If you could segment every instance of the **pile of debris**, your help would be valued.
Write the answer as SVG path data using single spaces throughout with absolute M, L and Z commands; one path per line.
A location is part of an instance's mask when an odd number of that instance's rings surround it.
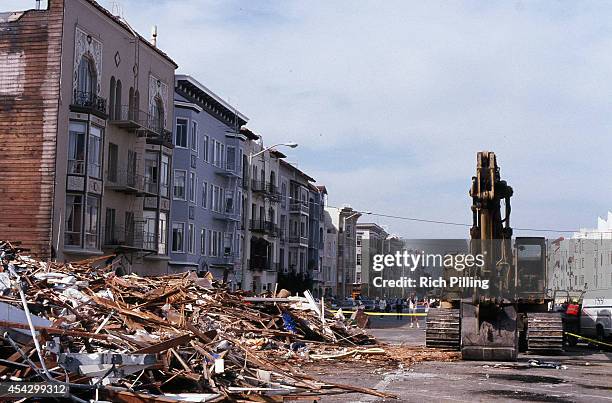
M 66 384 L 73 400 L 97 398 L 115 401 L 171 401 L 175 400 L 204 401 L 232 400 L 279 401 L 332 393 L 359 392 L 384 397 L 393 396 L 371 389 L 319 381 L 297 370 L 296 361 L 328 358 L 334 349 L 344 348 L 345 357 L 384 354 L 384 350 L 361 345 L 376 343 L 374 339 L 339 315 L 334 315 L 308 293 L 303 297 L 247 297 L 240 293 L 232 293 L 210 276 L 198 277 L 194 272 L 150 278 L 133 275 L 119 276 L 115 274 L 112 255 L 73 263 L 46 263 L 23 256 L 8 243 L 0 242 L 0 255 L 4 271 L 0 273 L 0 381 L 52 382 Z

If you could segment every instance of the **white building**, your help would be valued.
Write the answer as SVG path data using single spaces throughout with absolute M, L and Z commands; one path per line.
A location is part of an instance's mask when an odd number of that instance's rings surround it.
M 596 229 L 583 229 L 573 234 L 571 239 L 560 238 L 549 242 L 548 249 L 548 265 L 549 287 L 552 291 L 556 290 L 571 291 L 575 292 L 612 289 L 612 213 L 608 212 L 607 219 L 598 218 L 598 224 Z

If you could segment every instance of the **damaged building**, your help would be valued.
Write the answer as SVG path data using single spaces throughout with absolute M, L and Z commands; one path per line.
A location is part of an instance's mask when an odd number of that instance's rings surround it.
M 1 138 L 4 155 L 0 163 L 4 181 L 0 206 L 5 213 L 0 218 L 0 232 L 4 237 L 19 241 L 36 256 L 44 259 L 73 260 L 119 252 L 125 257 L 122 270 L 157 273 L 165 271 L 168 250 L 169 184 L 172 159 L 173 83 L 176 64 L 155 45 L 155 36 L 151 42 L 137 34 L 126 21 L 90 0 L 50 0 L 45 8 L 0 15 L 0 117 Z

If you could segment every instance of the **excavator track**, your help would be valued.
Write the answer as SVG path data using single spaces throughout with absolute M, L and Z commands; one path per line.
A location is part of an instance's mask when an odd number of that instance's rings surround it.
M 426 347 L 445 349 L 459 350 L 461 346 L 460 309 L 430 309 L 427 316 L 426 343 Z
M 528 352 L 550 352 L 563 350 L 563 326 L 561 313 L 530 313 L 526 316 L 528 320 L 527 335 Z

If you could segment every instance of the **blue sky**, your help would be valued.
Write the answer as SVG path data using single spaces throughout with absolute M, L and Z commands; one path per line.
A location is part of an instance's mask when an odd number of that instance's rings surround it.
M 471 221 L 468 190 L 478 150 L 496 151 L 502 175 L 514 188 L 512 225 L 519 227 L 572 229 L 595 226 L 597 217 L 612 208 L 612 33 L 612 3 L 560 1 L 230 1 L 186 0 L 160 1 L 130 0 L 100 1 L 106 8 L 119 3 L 124 17 L 146 37 L 154 23 L 158 26 L 158 45 L 179 63 L 179 72 L 192 75 L 251 118 L 249 125 L 263 136 L 266 144 L 293 139 L 301 144 L 288 157 L 329 189 L 331 204 L 391 214 L 463 222 Z M 391 231 L 408 237 L 467 237 L 468 229 L 377 219 Z M 30 0 L 4 0 L 0 9 L 21 8 Z

